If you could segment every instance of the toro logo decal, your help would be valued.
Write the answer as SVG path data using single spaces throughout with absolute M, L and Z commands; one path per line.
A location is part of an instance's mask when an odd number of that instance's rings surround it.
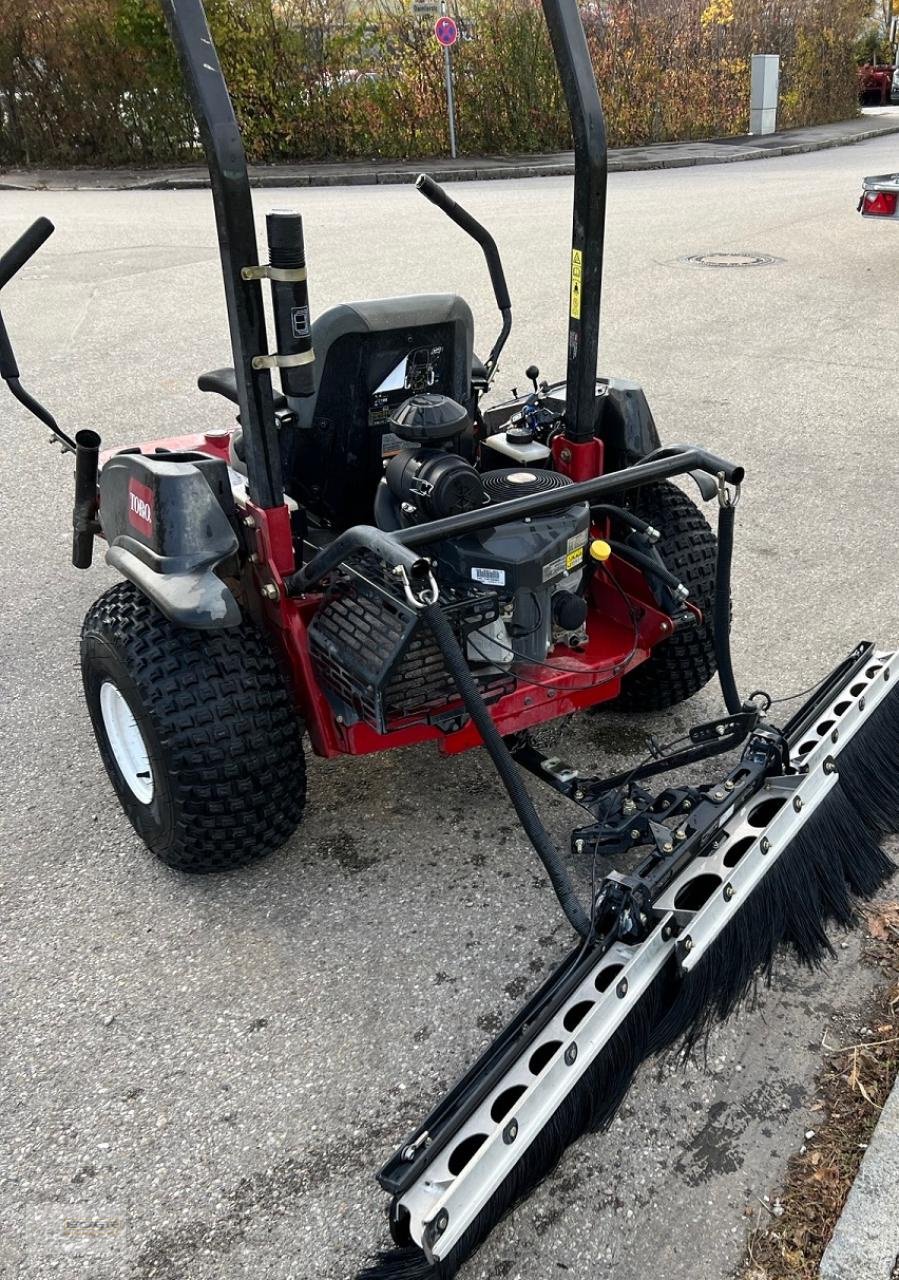
M 128 521 L 132 526 L 145 535 L 153 535 L 153 511 L 154 495 L 151 489 L 132 478 L 129 482 L 128 491 Z

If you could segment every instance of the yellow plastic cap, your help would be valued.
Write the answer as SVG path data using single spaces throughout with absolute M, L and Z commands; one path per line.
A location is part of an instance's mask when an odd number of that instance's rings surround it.
M 609 543 L 601 539 L 595 539 L 590 543 L 589 552 L 592 559 L 601 562 L 608 560 L 612 553 Z

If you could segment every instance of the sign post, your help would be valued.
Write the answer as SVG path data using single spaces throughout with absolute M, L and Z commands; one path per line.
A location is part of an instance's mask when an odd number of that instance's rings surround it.
M 451 49 L 459 37 L 459 30 L 455 19 L 445 14 L 436 21 L 434 30 L 436 38 L 443 47 L 451 158 L 456 159 L 457 151 Z

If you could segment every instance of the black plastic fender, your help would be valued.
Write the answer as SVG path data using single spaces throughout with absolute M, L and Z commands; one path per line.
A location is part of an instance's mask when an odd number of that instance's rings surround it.
M 231 591 L 213 570 L 236 554 L 239 544 L 232 522 L 236 512 L 225 461 L 197 453 L 144 454 L 125 451 L 106 460 L 99 480 L 99 521 L 109 545 L 105 559 L 150 598 L 165 616 L 177 624 L 201 630 L 240 625 L 242 611 Z

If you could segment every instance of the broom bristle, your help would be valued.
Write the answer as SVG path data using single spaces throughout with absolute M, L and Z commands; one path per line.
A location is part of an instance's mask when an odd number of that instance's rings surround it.
M 497 1189 L 446 1258 L 431 1265 L 416 1244 L 382 1251 L 358 1275 L 357 1280 L 452 1280 L 461 1264 L 476 1251 L 499 1221 L 551 1173 L 568 1147 L 584 1133 L 609 1126 L 642 1060 L 682 1042 L 684 1057 L 689 1056 L 717 1022 L 732 1013 L 761 977 L 768 982 L 778 946 L 791 946 L 801 963 L 816 968 L 833 950 L 823 926 L 830 921 L 847 928 L 856 918 L 852 899 L 871 897 L 895 869 L 873 836 L 899 830 L 899 701 L 892 691 L 838 757 L 839 780 L 691 971 L 679 979 L 673 962 L 662 970 L 538 1136 Z
M 854 736 L 837 757 L 841 784 L 853 804 L 872 830 L 880 836 L 899 833 L 899 689 L 893 688 L 865 722 L 861 731 Z

